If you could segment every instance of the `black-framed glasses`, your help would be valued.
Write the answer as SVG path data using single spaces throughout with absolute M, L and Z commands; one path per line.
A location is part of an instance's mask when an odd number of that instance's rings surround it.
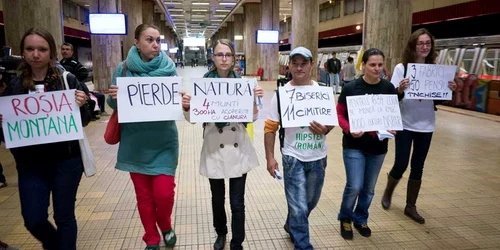
M 215 57 L 219 59 L 221 59 L 225 57 L 226 58 L 230 58 L 232 59 L 234 55 L 232 54 L 227 54 L 217 53 L 219 54 L 214 54 Z

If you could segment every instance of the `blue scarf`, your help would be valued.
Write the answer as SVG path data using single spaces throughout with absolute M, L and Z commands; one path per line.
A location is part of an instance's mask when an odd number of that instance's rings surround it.
M 138 50 L 136 46 L 132 46 L 129 51 L 126 60 L 128 70 L 132 76 L 139 77 L 147 77 L 176 76 L 177 74 L 175 65 L 171 59 L 166 55 L 164 51 L 160 51 L 160 54 L 150 61 L 146 62 L 142 61 Z

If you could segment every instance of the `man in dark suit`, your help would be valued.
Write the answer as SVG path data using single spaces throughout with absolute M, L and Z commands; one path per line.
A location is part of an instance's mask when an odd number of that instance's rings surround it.
M 332 56 L 326 63 L 326 70 L 328 71 L 330 80 L 330 86 L 334 87 L 334 93 L 340 93 L 338 90 L 340 82 L 340 71 L 342 66 L 340 60 L 336 58 L 336 52 L 332 52 Z

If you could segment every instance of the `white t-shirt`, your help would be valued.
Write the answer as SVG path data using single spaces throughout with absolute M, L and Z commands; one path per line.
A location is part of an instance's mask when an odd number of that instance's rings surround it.
M 400 102 L 400 106 L 403 123 L 403 129 L 418 132 L 434 132 L 435 128 L 435 117 L 434 104 L 433 100 L 429 100 L 409 99 L 403 98 Z M 404 77 L 404 67 L 402 63 L 395 66 L 391 81 L 396 88 L 399 87 L 399 83 Z
M 284 144 L 282 150 L 282 154 L 294 157 L 299 160 L 305 162 L 309 162 L 319 160 L 325 158 L 327 155 L 327 146 L 325 142 L 325 135 L 316 135 L 311 132 L 308 127 L 296 127 L 292 128 L 285 128 Z M 278 122 L 280 121 L 278 110 L 278 106 L 276 93 L 274 93 L 271 103 L 270 111 L 268 119 Z M 312 81 L 314 86 L 318 86 L 317 81 Z M 284 86 L 290 86 L 289 82 Z

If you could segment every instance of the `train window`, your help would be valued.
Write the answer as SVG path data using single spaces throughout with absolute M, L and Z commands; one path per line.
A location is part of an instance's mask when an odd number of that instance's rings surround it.
M 476 52 L 474 49 L 467 49 L 464 54 L 463 58 L 460 64 L 460 74 L 470 74 L 468 73 L 472 71 L 472 65 L 475 58 Z
M 485 75 L 496 76 L 500 73 L 498 69 L 500 57 L 499 56 L 500 49 L 488 49 L 486 52 L 485 56 L 482 61 L 479 73 L 479 75 Z
M 455 59 L 454 59 L 458 50 L 456 49 L 448 49 L 445 55 L 444 55 L 445 57 L 443 61 L 442 60 L 442 64 L 447 65 L 456 65 Z

